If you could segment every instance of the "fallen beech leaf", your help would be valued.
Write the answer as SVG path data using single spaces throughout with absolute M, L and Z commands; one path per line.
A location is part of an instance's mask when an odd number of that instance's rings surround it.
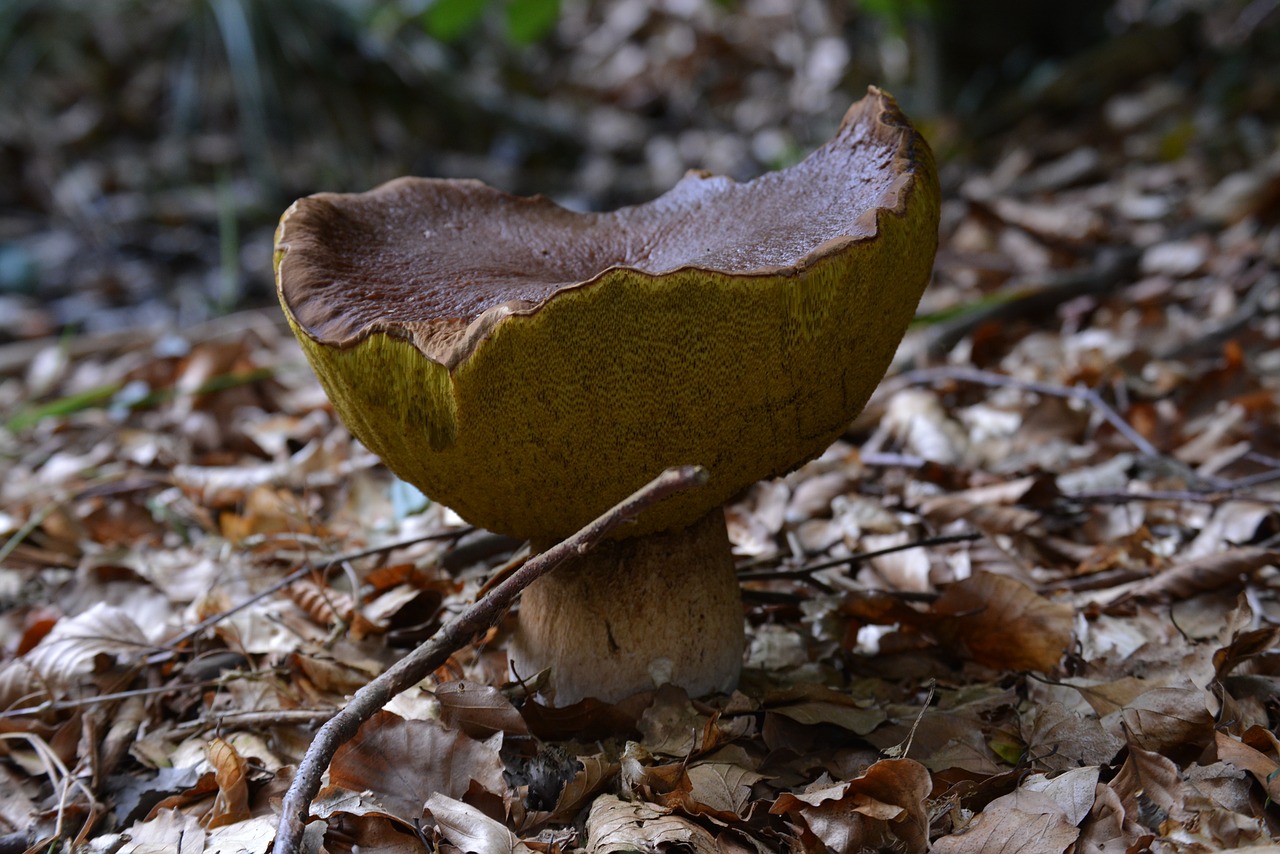
M 484 739 L 498 732 L 503 732 L 510 735 L 528 735 L 528 727 L 520 714 L 502 692 L 495 687 L 461 680 L 442 683 L 434 692 L 440 707 L 440 719 L 447 727 L 460 729 L 473 738 Z
M 1249 659 L 1266 653 L 1280 645 L 1280 626 L 1271 625 L 1248 631 L 1236 632 L 1227 646 L 1215 651 L 1213 657 L 1216 679 L 1221 680 L 1228 676 L 1238 665 Z
M 642 802 L 628 802 L 612 795 L 603 795 L 593 802 L 585 823 L 588 849 L 595 854 L 632 854 L 637 851 L 646 854 L 658 854 L 663 851 L 676 850 L 693 854 L 719 854 L 715 840 L 709 832 L 688 819 L 672 814 L 669 810 L 659 806 Z
M 1250 575 L 1263 567 L 1280 564 L 1280 551 L 1258 548 L 1238 548 L 1177 564 L 1155 576 L 1132 587 L 1108 606 L 1107 610 L 1112 613 L 1135 602 L 1184 600 L 1202 593 L 1224 589 L 1238 583 L 1242 576 Z
M 930 611 L 935 619 L 931 632 L 944 646 L 954 644 L 980 664 L 997 669 L 1050 671 L 1055 668 L 1072 641 L 1073 608 L 1068 604 L 1051 602 L 1016 580 L 988 573 L 979 573 L 948 586 Z
M 993 210 L 1001 219 L 1036 235 L 1055 241 L 1080 242 L 1100 233 L 1104 227 L 1104 222 L 1098 213 L 1082 205 L 1073 206 L 1061 202 L 1054 206 L 1020 201 L 1008 196 L 1003 196 L 992 201 Z
M 832 724 L 859 735 L 867 735 L 887 719 L 885 712 L 878 708 L 863 708 L 851 703 L 836 703 L 818 701 L 778 707 L 769 710 L 799 723 L 808 725 L 821 724 Z
M 1025 737 L 1026 748 L 1029 756 L 1036 766 L 1050 770 L 1067 771 L 1084 766 L 1095 766 L 1110 762 L 1123 745 L 1122 740 L 1104 729 L 1100 721 L 1094 717 L 1085 717 L 1054 701 L 1039 708 L 1029 731 Z
M 129 830 L 129 850 L 138 852 L 163 851 L 179 854 L 202 854 L 206 849 L 206 834 L 195 816 L 187 815 L 175 809 L 165 809 L 156 813 L 150 820 L 138 822 Z
M 713 762 L 705 762 L 692 765 L 686 770 L 689 788 L 681 806 L 692 814 L 709 813 L 725 820 L 744 817 L 750 802 L 752 786 L 766 777 L 749 769 L 733 763 Z
M 707 717 L 695 708 L 684 691 L 669 684 L 658 688 L 652 704 L 641 716 L 638 724 L 644 747 L 651 753 L 674 757 L 684 757 L 701 751 L 701 737 L 706 727 Z
M 1183 770 L 1186 783 L 1209 803 L 1226 810 L 1244 815 L 1252 814 L 1255 802 L 1252 797 L 1253 779 L 1249 772 L 1221 759 L 1206 765 L 1194 764 Z
M 244 821 L 250 818 L 247 764 L 232 744 L 220 738 L 215 738 L 206 746 L 206 757 L 214 769 L 218 790 L 212 811 L 207 815 L 206 826 L 212 829 Z
M 27 654 L 6 664 L 0 671 L 0 707 L 9 708 L 37 703 L 47 699 L 61 699 L 103 668 L 103 660 L 133 659 L 150 648 L 146 635 L 125 611 L 113 605 L 98 603 L 77 616 L 60 620 Z
M 1078 825 L 1092 809 L 1095 799 L 1095 792 L 1100 773 L 1099 766 L 1088 766 L 1066 771 L 1052 778 L 1041 775 L 1033 775 L 1025 780 L 1020 789 L 1045 794 L 1052 798 L 1062 810 L 1068 822 L 1074 826 Z
M 236 854 L 267 854 L 275 835 L 279 818 L 274 815 L 265 815 L 248 819 L 221 827 L 210 829 L 204 849 L 205 852 L 236 852 Z M 125 850 L 136 852 L 156 849 L 129 846 Z M 411 854 L 402 847 L 397 850 L 406 854 Z
M 908 851 L 926 851 L 928 843 L 928 815 L 924 804 L 932 790 L 932 779 L 927 769 L 919 763 L 908 759 L 889 759 L 874 763 L 859 778 L 800 793 L 783 793 L 769 810 L 773 814 L 788 814 L 801 820 L 826 847 L 834 851 L 851 851 L 893 844 L 902 846 Z
M 421 818 L 423 806 L 429 796 L 437 793 L 456 799 L 466 794 L 473 780 L 484 789 L 497 795 L 505 792 L 504 766 L 498 751 L 502 738 L 499 734 L 486 741 L 477 741 L 462 733 L 428 720 L 406 720 L 388 712 L 380 712 L 362 726 L 357 736 L 337 751 L 330 767 L 330 784 L 354 792 L 370 791 L 378 798 L 389 813 L 411 823 Z
M 1022 788 L 989 803 L 965 829 L 935 841 L 933 851 L 937 854 L 1015 854 L 1019 852 L 1065 852 L 1078 838 L 1079 832 L 1055 799 L 1047 794 Z
M 961 519 L 989 535 L 998 534 L 1012 535 L 1022 533 L 1041 520 L 1043 513 L 1018 507 L 990 503 L 979 504 L 955 494 L 930 499 L 921 505 L 921 514 L 940 526 Z
M 426 800 L 425 805 L 434 818 L 443 837 L 467 854 L 498 854 L 529 850 L 502 824 L 486 815 L 480 810 L 463 802 L 435 792 Z
M 1269 801 L 1280 801 L 1280 767 L 1275 760 L 1224 732 L 1215 732 L 1217 753 L 1220 760 L 1249 773 L 1265 790 Z
M 1145 797 L 1166 813 L 1172 813 L 1179 808 L 1184 798 L 1181 775 L 1176 764 L 1166 757 L 1131 745 L 1128 758 L 1110 784 L 1120 798 L 1127 817 L 1137 820 L 1139 813 L 1139 797 Z
M 521 707 L 520 712 L 530 731 L 539 738 L 548 741 L 575 739 L 586 741 L 636 733 L 638 720 L 643 712 L 651 703 L 653 696 L 651 692 L 642 692 L 612 705 L 590 697 L 572 705 L 563 707 L 545 706 L 533 700 L 526 701 Z
M 1132 821 L 1126 822 L 1125 810 L 1120 798 L 1112 787 L 1099 783 L 1095 789 L 1093 805 L 1088 816 L 1080 826 L 1081 833 L 1077 843 L 1077 854 L 1109 854 L 1113 852 L 1133 850 L 1132 846 L 1138 837 L 1137 824 Z
M 1104 717 L 1125 707 L 1136 698 L 1150 689 L 1150 685 L 1145 681 L 1132 676 L 1127 676 L 1117 680 L 1093 684 L 1081 684 L 1071 681 L 1064 683 L 1075 689 L 1100 717 Z
M 1204 694 L 1199 689 L 1167 687 L 1150 690 L 1136 698 L 1120 714 L 1131 743 L 1147 751 L 1165 753 L 1175 749 L 1207 744 L 1212 740 L 1214 722 L 1213 717 L 1205 707 Z

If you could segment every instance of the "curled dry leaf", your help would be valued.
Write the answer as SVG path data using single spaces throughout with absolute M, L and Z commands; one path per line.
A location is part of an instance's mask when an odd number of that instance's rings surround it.
M 1059 807 L 1071 825 L 1078 825 L 1086 816 L 1094 805 L 1096 787 L 1100 774 L 1099 766 L 1087 766 L 1071 769 L 1051 778 L 1038 774 L 1026 778 L 1021 787 L 1023 790 L 1045 794 L 1052 798 Z
M 858 778 L 800 793 L 780 795 L 769 811 L 774 814 L 788 815 L 803 823 L 822 844 L 834 851 L 854 851 L 888 845 L 900 846 L 908 851 L 921 852 L 927 850 L 929 821 L 925 803 L 932 790 L 932 778 L 924 766 L 910 759 L 888 759 L 874 763 Z
M 1179 809 L 1185 798 L 1180 771 L 1173 761 L 1159 754 L 1130 745 L 1128 758 L 1110 784 L 1120 798 L 1127 816 L 1133 820 L 1140 820 L 1140 798 L 1148 800 L 1165 813 L 1173 813 Z
M 187 815 L 176 809 L 166 809 L 157 812 L 150 820 L 137 823 L 127 832 L 131 850 L 140 852 L 151 851 L 165 851 L 177 854 L 203 854 L 207 849 L 205 832 L 195 816 Z
M 426 809 L 431 812 L 443 837 L 466 854 L 510 854 L 529 851 L 506 826 L 490 817 L 477 808 L 463 802 L 434 792 L 425 802 Z
M 356 737 L 337 751 L 330 767 L 330 784 L 354 792 L 372 791 L 389 813 L 410 823 L 420 820 L 424 803 L 433 793 L 460 799 L 471 787 L 473 781 L 486 791 L 496 794 L 505 792 L 504 766 L 499 753 L 501 735 L 479 742 L 458 731 L 447 729 L 433 721 L 404 719 L 386 712 L 380 712 L 362 726 Z
M 1049 601 L 1018 581 L 989 573 L 979 573 L 947 587 L 932 608 L 933 624 L 931 631 L 942 644 L 955 644 L 980 664 L 997 669 L 1050 671 L 1055 668 L 1072 642 L 1073 610 L 1070 605 Z
M 653 804 L 624 801 L 614 795 L 603 795 L 593 802 L 585 823 L 588 849 L 595 854 L 652 854 L 672 850 L 688 851 L 692 854 L 720 854 L 715 839 L 709 832 L 689 819 L 672 814 L 670 810 Z
M 1048 793 L 1033 791 L 1024 787 L 993 801 L 964 829 L 935 841 L 933 850 L 938 854 L 1018 854 L 1022 852 L 1066 852 L 1078 838 L 1079 830 L 1069 819 L 1066 811 L 1058 801 Z
M 1262 568 L 1280 563 L 1280 552 L 1270 549 L 1247 547 L 1222 552 L 1177 564 L 1149 579 L 1137 584 L 1112 603 L 1108 610 L 1115 612 L 1122 606 L 1136 602 L 1185 600 L 1199 594 L 1235 586 L 1245 576 L 1250 575 Z
M 1112 787 L 1099 783 L 1095 788 L 1093 805 L 1089 814 L 1081 825 L 1077 846 L 1078 854 L 1109 854 L 1109 852 L 1130 850 L 1138 835 L 1136 823 L 1130 821 L 1126 822 L 1125 810 L 1120 798 Z
M 353 615 L 353 598 L 349 593 L 322 586 L 309 579 L 302 579 L 285 588 L 286 595 L 318 624 L 324 626 L 330 626 L 337 622 L 349 622 Z
M 0 672 L 0 707 L 11 708 L 17 705 L 31 705 L 49 699 L 59 699 L 71 693 L 93 674 L 102 668 L 101 655 L 108 660 L 132 660 L 151 648 L 146 635 L 127 613 L 115 606 L 100 602 L 79 615 L 61 620 L 25 655 L 8 663 Z
M 1215 737 L 1217 754 L 1220 760 L 1249 773 L 1265 791 L 1267 799 L 1272 802 L 1280 801 L 1280 766 L 1275 759 L 1224 732 L 1216 732 Z
M 215 738 L 206 746 L 206 758 L 213 767 L 218 790 L 213 807 L 207 818 L 206 825 L 211 829 L 244 821 L 250 818 L 247 763 L 232 744 L 220 738 Z

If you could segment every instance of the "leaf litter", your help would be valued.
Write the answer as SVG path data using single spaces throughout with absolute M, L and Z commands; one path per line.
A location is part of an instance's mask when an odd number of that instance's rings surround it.
M 1274 202 L 1275 158 L 1223 168 L 1210 162 L 1211 136 L 1182 140 L 1186 93 L 1143 83 L 1111 97 L 1086 142 L 1068 134 L 1035 139 L 1033 117 L 988 158 L 950 163 L 942 248 L 921 324 L 904 343 L 895 372 L 841 442 L 799 471 L 751 490 L 727 511 L 745 592 L 749 667 L 733 695 L 695 699 L 668 687 L 609 705 L 589 700 L 565 709 L 538 703 L 536 676 L 511 682 L 504 666 L 509 622 L 455 655 L 429 681 L 397 698 L 337 754 L 315 811 L 326 850 L 565 851 L 1205 851 L 1265 845 L 1280 834 L 1280 606 L 1280 431 L 1280 234 Z M 519 546 L 467 526 L 439 505 L 407 514 L 390 477 L 340 426 L 274 311 L 215 320 L 182 336 L 80 341 L 73 359 L 56 340 L 2 376 L 0 571 L 4 647 L 0 664 L 0 834 L 34 843 L 80 839 L 91 850 L 267 850 L 279 801 L 315 728 L 356 689 L 470 602 Z

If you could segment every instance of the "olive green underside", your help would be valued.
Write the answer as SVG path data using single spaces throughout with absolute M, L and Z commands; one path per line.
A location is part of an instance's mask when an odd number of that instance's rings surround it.
M 551 541 L 573 532 L 671 464 L 701 464 L 711 472 L 709 485 L 652 509 L 628 534 L 685 526 L 759 479 L 784 473 L 822 452 L 857 415 L 886 370 L 928 280 L 936 243 L 936 191 L 915 185 L 905 213 L 879 212 L 879 237 L 860 241 L 791 277 L 738 277 L 702 270 L 685 270 L 656 277 L 625 269 L 610 270 L 597 283 L 558 294 L 531 315 L 504 318 L 475 352 L 452 372 L 425 357 L 409 342 L 379 333 L 346 350 L 321 345 L 289 320 L 326 392 L 352 432 L 398 475 L 474 524 L 517 537 Z

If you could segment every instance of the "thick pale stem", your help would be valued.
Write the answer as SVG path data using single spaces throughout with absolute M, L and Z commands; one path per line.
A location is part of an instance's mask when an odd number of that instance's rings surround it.
M 521 596 L 519 628 L 510 651 L 512 671 L 525 679 L 548 667 L 556 705 L 568 705 L 589 696 L 612 702 L 667 682 L 684 688 L 692 696 L 733 689 L 740 673 L 744 641 L 741 599 L 722 511 L 716 510 L 685 530 L 603 543 L 591 552 L 563 564 L 528 587 Z

